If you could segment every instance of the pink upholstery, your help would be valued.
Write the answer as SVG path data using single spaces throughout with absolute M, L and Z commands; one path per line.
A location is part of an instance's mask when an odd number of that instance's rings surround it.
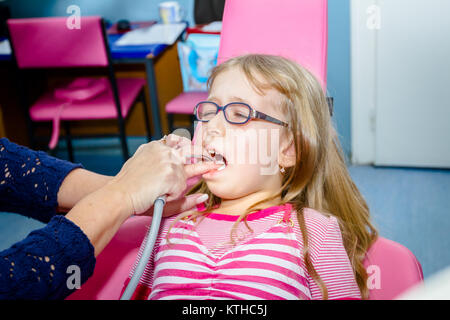
M 67 17 L 48 18 L 10 19 L 8 23 L 13 50 L 20 69 L 36 68 L 66 68 L 89 67 L 110 67 L 103 23 L 101 17 L 80 17 L 80 29 L 71 29 L 66 25 Z M 58 143 L 60 120 L 118 119 L 121 124 L 122 118 L 126 118 L 135 101 L 145 84 L 145 79 L 120 79 L 116 81 L 114 77 L 110 79 L 98 79 L 82 77 L 74 79 L 68 86 L 44 93 L 29 109 L 31 121 L 53 121 L 53 133 L 48 147 L 54 149 Z M 113 91 L 110 80 L 117 83 L 121 114 L 119 118 Z M 124 157 L 128 159 L 124 128 L 119 124 L 122 147 Z M 149 119 L 144 119 L 147 125 Z
M 74 80 L 68 84 L 61 87 L 55 88 L 54 93 L 54 97 L 59 100 L 68 101 L 84 101 L 93 98 L 98 95 L 107 90 L 109 86 L 107 78 L 99 78 L 79 77 Z
M 97 258 L 96 266 L 93 275 L 82 287 L 67 298 L 67 300 L 119 300 L 125 282 L 136 259 L 139 248 L 151 223 L 151 217 L 131 217 L 121 227 L 112 240 Z
M 151 217 L 132 217 L 123 224 L 113 239 L 97 258 L 97 264 L 93 275 L 80 289 L 66 299 L 70 300 L 116 300 L 120 298 L 124 284 L 135 261 L 141 243 L 151 222 Z M 377 287 L 377 281 L 370 281 L 374 277 L 380 276 L 379 283 L 379 288 L 370 289 L 370 300 L 391 300 L 423 280 L 422 270 L 420 264 L 411 252 L 403 246 L 390 240 L 380 237 L 368 252 L 364 264 L 369 273 L 369 284 Z
M 95 66 L 99 67 L 108 65 L 108 60 L 105 48 L 105 42 L 102 34 L 101 17 L 80 17 L 80 29 L 69 29 L 66 25 L 67 17 L 54 17 L 47 18 L 9 19 L 8 25 L 14 51 L 19 68 L 40 68 L 63 67 L 91 67 Z
M 218 63 L 221 63 L 233 57 L 249 53 L 256 53 L 278 55 L 294 60 L 312 72 L 326 89 L 327 69 L 327 47 L 328 35 L 327 0 L 285 0 L 281 2 L 276 0 L 227 0 L 224 12 Z
M 327 0 L 285 0 L 281 3 L 277 0 L 227 0 L 225 4 L 218 60 L 218 64 L 238 55 L 253 53 L 280 55 L 293 60 L 310 70 L 320 81 L 326 91 L 327 67 L 327 49 L 328 35 Z M 192 100 L 197 97 L 188 93 L 183 93 L 180 99 L 176 98 L 168 103 L 166 107 L 167 113 L 186 114 L 188 109 L 183 100 Z M 199 99 L 192 105 L 193 109 Z
M 206 100 L 208 96 L 208 92 L 183 92 L 175 98 L 168 102 L 166 106 L 166 113 L 189 114 L 193 114 L 193 110 L 197 103 Z
M 419 262 L 413 254 L 405 247 L 393 241 L 380 237 L 372 246 L 367 253 L 364 265 L 368 271 L 369 279 L 368 283 L 370 291 L 369 300 L 390 300 L 397 297 L 413 286 L 423 281 L 423 274 L 421 266 Z
M 126 221 L 109 244 L 97 258 L 97 264 L 93 275 L 80 289 L 66 299 L 70 300 L 116 300 L 120 298 L 124 284 L 135 261 L 141 243 L 151 222 L 151 217 L 132 217 Z M 369 273 L 369 284 L 375 287 L 370 290 L 369 300 L 391 300 L 423 280 L 422 270 L 420 264 L 415 257 L 408 249 L 401 245 L 385 238 L 379 238 L 368 252 L 364 264 Z M 379 282 L 370 280 L 375 276 L 380 276 Z M 380 288 L 376 288 L 378 282 Z
M 91 99 L 83 101 L 73 101 L 70 106 L 63 109 L 61 115 L 61 120 L 79 120 L 102 119 L 113 119 L 117 118 L 117 111 L 114 102 L 111 88 L 109 86 L 106 91 Z M 117 80 L 123 118 L 127 116 L 138 94 L 145 84 L 145 80 L 136 78 L 125 78 Z M 34 103 L 30 109 L 30 116 L 33 121 L 52 121 L 57 108 L 64 102 L 55 98 L 53 92 L 47 92 Z

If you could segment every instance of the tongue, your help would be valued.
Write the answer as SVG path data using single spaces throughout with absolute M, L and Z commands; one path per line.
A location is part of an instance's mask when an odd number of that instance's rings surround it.
M 216 161 L 222 163 L 226 164 L 226 160 L 225 159 L 222 155 L 218 154 L 215 154 L 215 157 L 214 157 Z
M 219 154 L 215 154 L 214 159 L 215 159 L 217 164 L 222 164 L 222 166 L 221 167 L 217 169 L 217 171 L 221 171 L 225 169 L 227 165 L 226 162 L 225 158 L 221 155 Z

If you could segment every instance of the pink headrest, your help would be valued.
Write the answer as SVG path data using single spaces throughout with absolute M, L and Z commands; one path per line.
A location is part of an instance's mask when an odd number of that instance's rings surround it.
M 328 35 L 327 0 L 238 0 L 226 0 L 225 5 L 218 62 L 221 63 L 233 57 L 250 53 L 256 53 L 278 55 L 294 60 L 312 72 L 320 81 L 324 89 L 326 88 L 327 70 L 327 45 Z
M 67 101 L 81 101 L 90 99 L 100 94 L 105 91 L 108 87 L 108 80 L 105 78 L 86 78 L 82 77 L 76 79 L 66 86 L 54 89 L 54 97 L 57 99 Z
M 364 261 L 364 265 L 368 273 L 368 286 L 370 291 L 370 295 L 369 299 L 374 300 L 389 300 L 397 297 L 411 287 L 423 281 L 423 273 L 420 263 L 410 250 L 396 242 L 381 237 L 380 236 L 367 252 L 366 257 Z
M 50 18 L 9 19 L 7 22 L 9 29 L 12 45 L 19 68 L 39 68 L 62 67 L 100 67 L 108 65 L 108 58 L 106 50 L 101 17 L 80 17 L 80 29 L 69 29 L 67 26 L 67 17 L 54 17 Z

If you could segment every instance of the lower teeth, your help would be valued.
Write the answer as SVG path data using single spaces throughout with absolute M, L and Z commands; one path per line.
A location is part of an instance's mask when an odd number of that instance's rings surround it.
M 224 164 L 219 168 L 218 167 L 217 171 L 221 171 L 225 169 L 226 168 L 226 164 Z

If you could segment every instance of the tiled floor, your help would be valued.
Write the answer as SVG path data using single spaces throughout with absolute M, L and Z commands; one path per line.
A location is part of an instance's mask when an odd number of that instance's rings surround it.
M 374 222 L 382 236 L 398 242 L 409 248 L 421 262 L 425 278 L 450 265 L 450 170 L 409 169 L 401 168 L 377 168 L 369 166 L 351 166 L 350 173 L 368 202 Z M 83 141 L 76 144 L 76 162 L 82 162 L 87 169 L 100 173 L 113 175 L 121 168 L 121 154 L 116 142 L 109 140 L 99 140 L 94 152 L 91 146 L 92 142 Z M 0 213 L 0 250 L 4 249 L 23 238 L 32 230 L 43 226 L 39 222 L 14 214 Z M 145 140 L 133 137 L 130 141 L 130 151 L 134 152 Z M 66 158 L 65 151 L 59 151 L 56 156 Z

